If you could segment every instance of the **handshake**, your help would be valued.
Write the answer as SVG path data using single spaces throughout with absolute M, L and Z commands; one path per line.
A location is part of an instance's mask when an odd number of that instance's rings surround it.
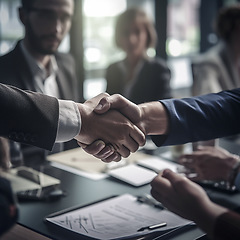
M 137 151 L 139 147 L 144 145 L 146 140 L 145 139 L 146 135 L 157 135 L 166 134 L 168 127 L 168 123 L 166 111 L 162 104 L 158 101 L 154 102 L 145 103 L 137 105 L 128 100 L 119 94 L 115 94 L 111 96 L 106 93 L 103 93 L 87 101 L 83 104 L 77 104 L 81 117 L 81 129 L 79 135 L 75 137 L 81 147 L 88 153 L 100 159 L 105 162 L 120 161 L 122 157 L 128 157 L 132 153 Z

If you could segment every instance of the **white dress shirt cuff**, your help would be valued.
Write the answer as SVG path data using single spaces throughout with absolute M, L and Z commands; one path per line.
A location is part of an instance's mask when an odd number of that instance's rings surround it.
M 80 133 L 81 127 L 81 117 L 76 103 L 72 101 L 64 100 L 58 100 L 59 102 L 59 118 L 58 129 L 56 138 L 56 142 L 65 142 L 71 140 Z

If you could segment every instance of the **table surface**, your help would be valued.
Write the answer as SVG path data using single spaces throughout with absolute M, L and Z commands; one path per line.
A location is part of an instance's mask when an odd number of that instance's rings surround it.
M 93 180 L 53 167 L 46 161 L 43 168 L 43 172 L 49 175 L 57 178 L 61 180 L 61 189 L 66 192 L 66 196 L 51 202 L 29 202 L 19 203 L 19 217 L 18 222 L 19 224 L 48 237 L 53 239 L 62 240 L 69 239 L 67 234 L 57 231 L 43 221 L 46 216 L 50 214 L 73 206 L 86 205 L 114 195 L 118 195 L 126 193 L 134 195 L 141 195 L 145 193 L 150 193 L 150 184 L 140 187 L 134 187 L 114 179 L 110 177 L 105 179 L 97 180 Z M 232 209 L 238 208 L 240 204 L 240 193 L 230 194 L 208 190 L 208 193 L 213 200 L 223 205 Z M 183 240 L 192 239 L 196 239 L 204 234 L 197 226 L 184 232 L 164 238 L 165 239 Z M 89 239 L 79 234 L 79 238 L 73 238 L 76 239 Z

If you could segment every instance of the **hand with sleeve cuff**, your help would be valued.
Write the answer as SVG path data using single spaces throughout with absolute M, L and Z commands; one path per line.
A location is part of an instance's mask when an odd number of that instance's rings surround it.
M 166 134 L 168 128 L 168 124 L 166 110 L 160 102 L 151 102 L 138 105 L 135 104 L 118 94 L 115 94 L 111 96 L 106 96 L 102 98 L 99 102 L 99 104 L 95 107 L 94 112 L 100 116 L 104 115 L 113 110 L 117 111 L 127 118 L 141 130 L 145 135 L 156 134 Z M 79 141 L 79 145 L 82 146 L 85 151 L 106 162 L 115 161 L 119 161 L 123 155 L 119 152 L 114 151 L 114 148 L 101 138 L 97 141 L 96 141 L 89 145 L 85 144 L 81 141 Z

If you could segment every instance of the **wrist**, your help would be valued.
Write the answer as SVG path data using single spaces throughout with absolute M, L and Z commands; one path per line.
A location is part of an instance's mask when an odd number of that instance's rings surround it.
M 156 101 L 157 102 L 153 102 L 141 104 L 139 106 L 141 110 L 141 123 L 146 135 L 162 135 L 167 133 L 168 125 L 168 119 L 167 115 L 166 110 L 162 104 L 160 102 Z
M 84 104 L 77 103 L 79 104 L 77 104 L 78 108 L 79 112 L 80 112 L 81 120 L 81 128 L 79 134 L 80 135 L 84 135 L 86 131 L 86 122 L 88 122 L 89 117 L 87 117 L 91 114 L 90 113 L 87 108 L 88 107 L 84 106 Z M 76 138 L 77 140 L 77 137 Z

